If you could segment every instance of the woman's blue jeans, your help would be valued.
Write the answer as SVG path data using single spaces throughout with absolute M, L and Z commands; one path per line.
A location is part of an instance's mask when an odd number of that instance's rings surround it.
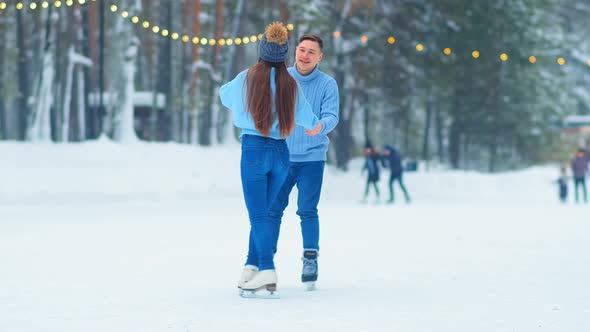
M 242 185 L 245 202 L 248 211 L 251 227 L 250 231 L 248 255 L 246 265 L 255 265 L 261 270 L 274 269 L 273 228 L 268 215 L 270 205 L 274 200 L 287 175 L 289 167 L 289 152 L 285 141 L 254 135 L 242 135 L 241 173 Z

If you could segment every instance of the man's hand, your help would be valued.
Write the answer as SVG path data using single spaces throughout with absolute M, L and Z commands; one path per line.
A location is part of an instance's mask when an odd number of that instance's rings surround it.
M 318 134 L 321 130 L 322 128 L 322 124 L 320 120 L 313 130 L 305 130 L 305 133 L 310 136 L 314 136 Z

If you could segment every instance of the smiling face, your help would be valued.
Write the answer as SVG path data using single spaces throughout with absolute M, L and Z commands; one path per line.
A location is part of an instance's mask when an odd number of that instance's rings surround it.
M 317 42 L 310 40 L 304 40 L 299 43 L 296 49 L 296 68 L 299 73 L 303 75 L 306 75 L 312 72 L 316 66 L 321 60 L 323 56 L 320 46 Z

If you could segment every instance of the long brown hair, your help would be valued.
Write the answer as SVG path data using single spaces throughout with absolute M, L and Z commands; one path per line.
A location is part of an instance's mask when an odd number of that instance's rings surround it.
M 249 68 L 246 79 L 247 89 L 247 99 L 248 111 L 251 115 L 254 121 L 256 129 L 265 136 L 269 136 L 271 127 L 275 119 L 272 110 L 273 101 L 270 80 L 271 67 L 275 67 L 275 72 L 276 92 L 274 101 L 279 124 L 280 137 L 285 137 L 289 135 L 295 126 L 295 104 L 297 92 L 297 84 L 293 77 L 289 74 L 285 63 L 271 63 L 260 59 L 258 63 Z

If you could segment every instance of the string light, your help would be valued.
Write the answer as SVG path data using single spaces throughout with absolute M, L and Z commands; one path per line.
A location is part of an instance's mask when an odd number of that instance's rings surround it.
M 253 43 L 262 39 L 262 34 L 241 37 L 227 38 L 209 38 L 211 39 L 197 36 L 192 37 L 190 36 L 182 36 L 176 32 L 172 32 L 167 29 L 160 28 L 148 20 L 142 20 L 141 17 L 135 15 L 131 17 L 131 21 L 135 24 L 142 22 L 142 26 L 147 30 L 152 25 L 152 33 L 159 33 L 164 37 L 169 37 L 175 40 L 180 39 L 185 43 L 191 41 L 195 44 L 209 45 L 213 46 L 219 44 L 220 46 L 227 45 L 239 45 Z M 117 4 L 113 4 L 110 6 L 112 13 L 120 12 L 121 17 L 126 18 L 130 16 L 129 12 L 125 10 L 119 11 L 121 10 Z M 291 23 L 286 24 L 286 28 L 291 31 L 294 30 L 294 25 Z M 78 1 L 86 2 L 89 0 L 79 0 Z M 94 2 L 95 0 L 90 0 Z
M 263 35 L 261 34 L 242 37 L 226 38 L 207 38 L 195 36 L 181 35 L 176 32 L 171 32 L 167 29 L 160 28 L 159 26 L 153 24 L 148 20 L 143 20 L 138 16 L 132 16 L 131 21 L 135 24 L 141 22 L 143 28 L 148 29 L 151 27 L 151 31 L 156 34 L 160 34 L 164 37 L 169 37 L 175 40 L 180 39 L 185 43 L 192 41 L 193 44 L 210 45 L 212 46 L 217 45 L 223 46 L 238 45 L 253 43 L 262 39 Z M 36 10 L 40 7 L 46 9 L 51 5 L 50 1 L 45 1 L 40 2 L 32 1 L 28 4 L 30 10 Z M 115 13 L 119 12 L 122 18 L 128 18 L 131 14 L 126 10 L 120 11 L 119 6 L 113 2 L 110 7 L 111 12 Z M 80 5 L 84 5 L 90 2 L 97 2 L 97 0 L 65 0 L 65 4 L 69 7 L 73 6 L 74 2 L 77 1 Z M 21 0 L 14 5 L 17 10 L 23 10 L 25 5 Z M 386 40 L 388 44 L 392 45 L 396 43 L 396 39 L 392 36 L 388 36 Z M 425 48 L 424 44 L 418 43 L 415 47 L 418 52 L 423 52 Z M 0 10 L 6 10 L 8 6 L 7 1 L 0 1 Z M 59 9 L 63 4 L 61 0 L 55 0 L 52 5 Z M 565 65 L 567 60 L 563 57 L 559 57 L 556 62 L 560 65 Z M 342 34 L 338 29 L 333 32 L 333 38 L 341 38 Z M 365 45 L 368 41 L 368 36 L 362 35 L 359 40 Z M 473 58 L 477 59 L 481 55 L 479 51 L 475 50 L 471 54 Z M 452 55 L 452 49 L 447 47 L 442 51 L 446 55 Z M 505 52 L 500 55 L 501 61 L 507 61 L 509 57 Z M 533 64 L 538 60 L 535 56 L 529 56 L 528 61 Z M 294 31 L 294 25 L 291 23 L 285 25 L 289 31 Z M 590 59 L 585 63 L 590 67 Z

